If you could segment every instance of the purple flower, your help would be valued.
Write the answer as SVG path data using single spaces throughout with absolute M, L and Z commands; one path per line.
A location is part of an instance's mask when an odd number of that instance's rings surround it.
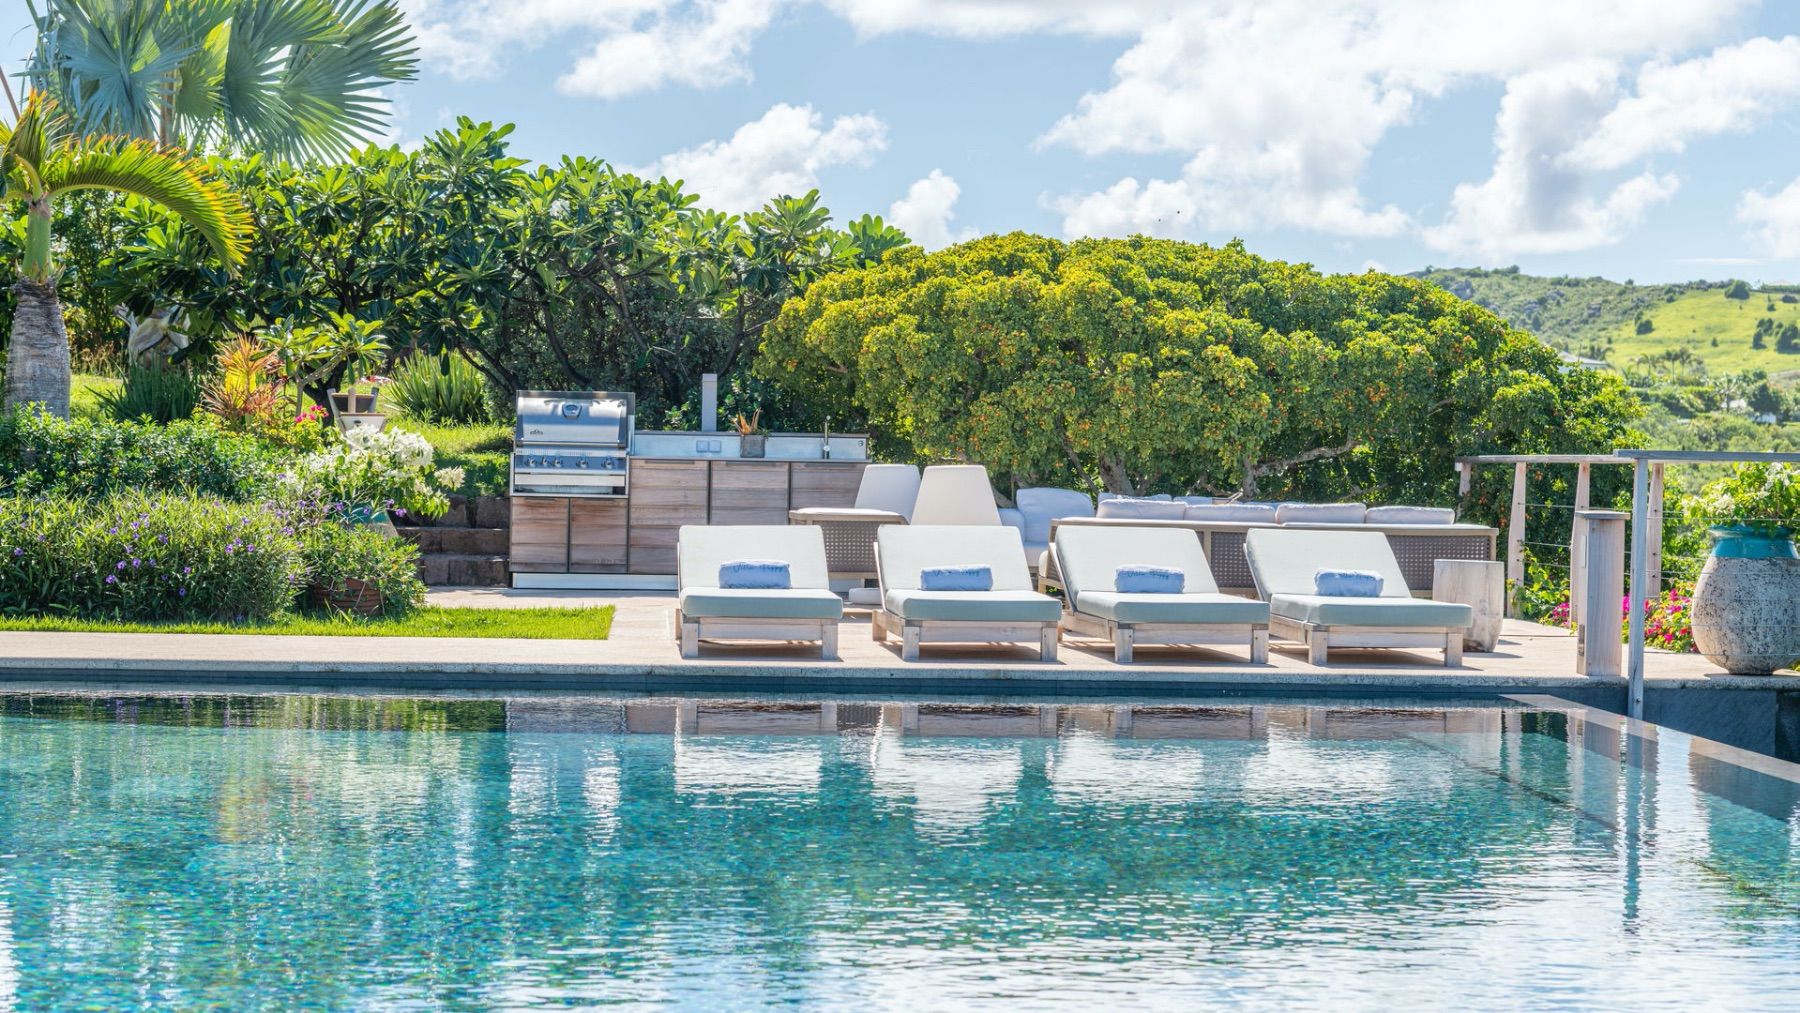
M 116 575 L 107 575 L 104 582 L 109 585 L 115 584 L 117 583 L 117 579 Z
M 182 568 L 182 574 L 187 575 L 192 574 L 193 570 L 193 566 L 187 566 Z
M 188 595 L 188 591 L 185 587 L 178 590 L 178 597 L 184 597 Z
M 119 531 L 118 527 L 114 526 L 108 530 L 108 535 L 117 535 Z
M 141 560 L 137 558 L 134 558 L 130 560 L 132 568 L 138 568 L 141 564 Z
M 168 545 L 169 538 L 167 534 L 159 534 L 158 538 L 159 544 Z
M 123 560 L 119 560 L 116 565 L 116 569 L 122 571 L 127 567 L 127 562 Z
M 26 551 L 21 548 L 14 548 L 12 551 L 12 556 L 16 558 L 24 555 Z

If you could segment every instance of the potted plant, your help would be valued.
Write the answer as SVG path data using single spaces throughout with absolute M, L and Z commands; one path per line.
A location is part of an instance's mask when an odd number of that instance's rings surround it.
M 740 458 L 765 458 L 767 436 L 760 424 L 760 408 L 747 418 L 741 413 L 735 417 L 735 425 L 740 437 Z
M 1800 469 L 1789 465 L 1757 463 L 1739 466 L 1731 476 L 1708 485 L 1699 498 L 1704 519 L 1710 520 L 1712 547 L 1695 588 L 1691 608 L 1692 637 L 1698 652 L 1733 674 L 1767 675 L 1800 659 L 1800 622 L 1795 621 L 1796 603 L 1800 603 L 1800 557 L 1787 524 L 1800 515 Z
M 327 519 L 308 527 L 301 539 L 302 555 L 308 576 L 307 599 L 317 609 L 369 617 L 386 614 L 401 614 L 419 605 L 424 589 L 417 576 L 417 551 L 411 545 L 375 537 Z

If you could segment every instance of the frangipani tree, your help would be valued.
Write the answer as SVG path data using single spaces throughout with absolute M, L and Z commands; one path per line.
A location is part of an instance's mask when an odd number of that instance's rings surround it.
M 26 214 L 26 240 L 14 290 L 17 300 L 7 357 L 4 398 L 6 408 L 37 401 L 59 416 L 68 413 L 71 379 L 69 349 L 62 305 L 55 286 L 59 272 L 52 257 L 52 203 L 58 196 L 88 188 L 135 194 L 167 208 L 202 235 L 231 270 L 242 262 L 251 221 L 241 201 L 194 159 L 141 140 L 82 137 L 55 114 L 50 101 L 33 94 L 12 125 L 0 124 L 0 179 L 6 204 L 23 203 Z
M 337 156 L 383 132 L 389 110 L 380 88 L 416 76 L 416 48 L 397 4 L 383 0 L 27 0 L 39 35 L 29 74 L 34 88 L 55 98 L 79 133 L 133 136 L 197 150 L 222 144 L 288 158 Z

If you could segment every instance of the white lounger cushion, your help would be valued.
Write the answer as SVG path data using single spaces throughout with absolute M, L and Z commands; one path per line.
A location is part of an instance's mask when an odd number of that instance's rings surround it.
M 1174 527 L 1136 527 L 1101 525 L 1066 525 L 1057 530 L 1057 549 L 1065 590 L 1076 611 L 1123 623 L 1218 624 L 1266 624 L 1269 612 L 1265 603 L 1219 593 L 1196 531 Z M 1182 594 L 1126 594 L 1113 590 L 1113 577 L 1119 565 L 1148 564 L 1182 569 L 1185 583 Z
M 1454 524 L 1456 520 L 1455 509 L 1394 505 L 1368 508 L 1364 521 L 1369 524 L 1399 524 L 1444 525 Z
M 1358 524 L 1365 522 L 1367 507 L 1360 503 L 1283 503 L 1277 508 L 1275 520 L 1279 524 L 1304 523 Z
M 822 530 L 815 526 L 688 526 L 681 527 L 678 534 L 678 568 L 679 608 L 686 618 L 803 619 L 839 619 L 842 613 L 841 600 L 830 591 Z M 791 587 L 786 589 L 727 589 L 718 587 L 720 566 L 729 561 L 754 557 L 788 562 Z
M 1264 528 L 1246 534 L 1245 553 L 1260 593 L 1268 600 L 1273 615 L 1322 627 L 1394 628 L 1399 627 L 1466 627 L 1473 621 L 1473 611 L 1468 605 L 1413 599 L 1384 533 L 1373 531 Z M 1323 597 L 1313 594 L 1315 573 L 1322 566 L 1378 572 L 1384 579 L 1380 598 Z
M 1062 606 L 1056 599 L 1031 591 L 1031 580 L 1018 530 L 1010 527 L 961 526 L 887 526 L 877 532 L 877 543 L 886 608 L 906 619 L 957 620 L 992 622 L 1056 622 Z M 986 565 L 993 574 L 993 590 L 985 592 L 927 592 L 920 589 L 920 573 L 929 566 Z

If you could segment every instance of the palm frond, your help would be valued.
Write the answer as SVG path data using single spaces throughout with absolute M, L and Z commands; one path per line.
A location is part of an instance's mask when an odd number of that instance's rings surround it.
M 164 0 L 47 0 L 44 13 L 38 20 L 41 43 L 27 71 L 34 87 L 55 97 L 77 129 L 87 134 L 107 131 L 149 135 L 155 132 L 160 108 L 166 99 L 172 73 L 187 53 L 182 41 L 165 32 Z
M 76 146 L 55 152 L 42 171 L 45 187 L 51 194 L 81 189 L 103 189 L 137 195 L 168 208 L 197 230 L 212 245 L 228 266 L 234 268 L 243 262 L 251 225 L 249 214 L 241 200 L 198 161 L 138 139 L 104 138 L 81 141 Z
M 56 138 L 62 130 L 54 101 L 37 93 L 29 95 L 17 121 L 11 126 L 5 141 L 4 155 L 10 164 L 18 166 L 35 178 L 41 178 L 47 161 L 54 148 Z

